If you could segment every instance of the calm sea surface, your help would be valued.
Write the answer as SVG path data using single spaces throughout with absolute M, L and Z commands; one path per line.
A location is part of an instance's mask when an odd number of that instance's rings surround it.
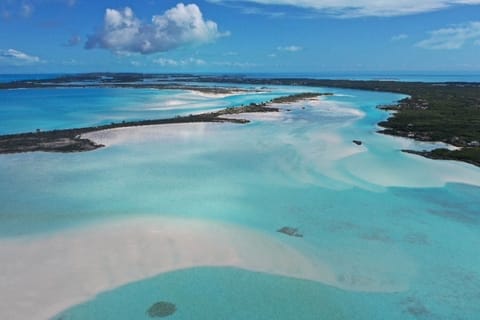
M 288 242 L 306 255 L 311 255 L 330 266 L 339 282 L 353 288 L 369 285 L 400 288 L 391 292 L 343 289 L 319 283 L 230 268 L 202 267 L 175 271 L 113 289 L 61 313 L 56 319 L 149 319 L 146 310 L 157 301 L 172 301 L 178 309 L 169 319 L 475 319 L 480 315 L 480 169 L 463 163 L 431 160 L 399 152 L 405 148 L 424 149 L 430 145 L 377 134 L 376 124 L 389 115 L 374 107 L 402 99 L 398 94 L 324 88 L 317 88 L 318 92 L 331 92 L 335 95 L 284 107 L 281 113 L 256 115 L 249 124 L 212 124 L 161 127 L 158 135 L 117 133 L 110 146 L 93 152 L 65 154 L 31 153 L 0 156 L 0 242 L 20 238 L 35 240 L 35 236 L 83 227 L 107 220 L 143 216 L 174 216 L 232 223 Z M 282 95 L 313 90 L 294 87 L 269 87 L 262 92 L 215 97 L 182 90 L 168 91 L 124 89 L 33 89 L 0 91 L 0 134 L 6 133 L 86 126 L 126 120 L 157 118 L 201 112 L 266 100 Z M 297 227 L 304 237 L 293 239 L 275 231 L 284 226 Z M 362 140 L 362 146 L 354 145 L 351 140 Z

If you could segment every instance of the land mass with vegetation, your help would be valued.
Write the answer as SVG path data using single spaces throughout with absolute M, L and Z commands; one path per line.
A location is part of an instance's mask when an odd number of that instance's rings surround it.
M 260 104 L 252 103 L 246 106 L 233 107 L 213 112 L 184 116 L 178 116 L 173 118 L 135 121 L 124 121 L 117 123 L 113 123 L 106 125 L 78 128 L 44 131 L 38 130 L 34 132 L 6 135 L 0 136 L 0 154 L 41 151 L 48 152 L 78 152 L 94 150 L 105 146 L 93 141 L 82 137 L 83 134 L 110 129 L 154 125 L 205 122 L 215 122 L 248 123 L 250 120 L 233 118 L 224 116 L 244 113 L 267 112 L 277 112 L 280 110 L 273 105 L 294 102 L 319 96 L 323 94 L 317 93 L 300 93 L 292 95 L 276 98 Z
M 41 88 L 58 87 L 101 87 L 130 88 L 173 89 L 194 90 L 206 93 L 223 94 L 234 93 L 244 89 L 229 87 L 218 87 L 211 84 L 222 84 L 281 85 L 315 87 L 332 87 L 398 93 L 408 95 L 408 97 L 388 106 L 379 106 L 382 110 L 390 111 L 391 115 L 388 119 L 379 123 L 382 128 L 379 133 L 410 138 L 421 141 L 443 142 L 455 146 L 457 150 L 441 149 L 425 151 L 402 150 L 430 158 L 437 159 L 459 160 L 480 166 L 480 83 L 452 82 L 433 83 L 368 80 L 337 80 L 298 78 L 254 78 L 243 76 L 206 76 L 186 74 L 164 74 L 106 73 L 92 73 L 90 74 L 68 75 L 52 79 L 19 81 L 0 84 L 0 89 Z M 66 130 L 57 130 L 57 132 L 73 132 L 73 138 L 84 132 L 107 129 L 114 127 L 155 124 L 151 122 L 159 121 L 165 123 L 205 121 L 236 121 L 231 119 L 222 119 L 220 114 L 204 114 L 194 116 L 169 119 L 129 122 L 98 127 Z M 52 135 L 52 133 L 30 133 L 25 135 Z M 205 86 L 192 84 L 205 82 Z M 0 145 L 5 138 L 0 136 Z
M 196 81 L 200 82 L 205 81 L 213 82 L 272 85 L 290 85 L 320 87 L 332 87 L 362 90 L 389 92 L 408 95 L 408 97 L 388 106 L 379 106 L 382 110 L 393 111 L 388 119 L 379 123 L 382 128 L 379 133 L 410 138 L 421 141 L 442 142 L 455 146 L 455 150 L 443 148 L 427 151 L 402 150 L 405 152 L 412 153 L 434 159 L 463 161 L 480 167 L 480 83 L 460 82 L 441 82 L 437 83 L 366 80 L 337 80 L 315 79 L 296 79 L 286 78 L 262 79 L 231 77 L 206 77 Z

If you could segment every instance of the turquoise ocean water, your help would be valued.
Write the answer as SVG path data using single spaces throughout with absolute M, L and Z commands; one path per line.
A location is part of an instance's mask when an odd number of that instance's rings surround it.
M 277 116 L 258 119 L 246 125 L 212 124 L 171 127 L 158 137 L 145 136 L 136 140 L 127 134 L 119 137 L 117 143 L 94 152 L 67 154 L 30 153 L 0 156 L 0 240 L 46 234 L 108 220 L 143 215 L 170 215 L 235 223 L 290 243 L 331 266 L 339 280 L 349 284 L 368 282 L 373 275 L 385 282 L 406 284 L 406 289 L 391 293 L 348 291 L 319 283 L 229 268 L 194 268 L 163 274 L 101 293 L 94 299 L 66 310 L 53 319 L 149 319 L 145 312 L 155 301 L 174 301 L 178 310 L 170 319 L 478 319 L 480 292 L 480 169 L 466 164 L 430 160 L 401 153 L 403 147 L 423 148 L 427 146 L 376 134 L 376 124 L 388 115 L 374 107 L 401 99 L 401 95 L 385 93 L 319 88 L 319 92 L 334 92 L 335 96 L 287 107 Z M 52 89 L 0 91 L 0 133 L 90 125 L 122 120 L 165 117 L 266 100 L 276 96 L 304 91 L 300 88 L 271 87 L 272 92 L 216 98 L 180 91 L 96 89 Z M 292 239 L 275 231 L 282 226 L 298 227 L 304 238 Z M 363 140 L 363 146 L 353 144 L 352 139 Z
M 47 89 L 27 90 L 4 90 L 0 91 L 1 106 L 0 111 L 0 134 L 35 131 L 36 129 L 47 130 L 87 126 L 92 126 L 127 120 L 141 120 L 148 119 L 169 118 L 179 115 L 187 115 L 196 113 L 216 110 L 248 103 L 265 101 L 279 95 L 268 92 L 256 95 L 242 94 L 229 98 L 212 99 L 207 96 L 184 91 L 140 89 L 83 88 L 82 88 Z

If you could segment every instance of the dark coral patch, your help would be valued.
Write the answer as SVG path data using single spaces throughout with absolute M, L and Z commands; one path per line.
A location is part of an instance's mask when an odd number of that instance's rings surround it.
M 166 317 L 171 315 L 176 312 L 176 305 L 172 303 L 168 302 L 161 301 L 154 304 L 147 310 L 147 314 L 152 318 L 157 317 Z

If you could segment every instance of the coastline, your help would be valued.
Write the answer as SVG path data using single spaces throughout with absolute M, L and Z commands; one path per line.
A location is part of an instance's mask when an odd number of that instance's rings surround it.
M 415 313 L 418 304 L 434 316 L 444 310 L 447 317 L 456 314 L 462 301 L 475 301 L 478 263 L 471 259 L 475 246 L 464 246 L 459 251 L 457 243 L 474 243 L 478 240 L 471 226 L 478 220 L 475 214 L 480 173 L 477 168 L 457 162 L 430 161 L 421 157 L 398 153 L 402 149 L 428 150 L 427 143 L 417 143 L 410 139 L 396 138 L 375 134 L 375 123 L 388 117 L 376 105 L 399 99 L 399 95 L 337 90 L 352 95 L 347 98 L 322 99 L 279 106 L 282 112 L 232 114 L 220 116 L 252 120 L 273 117 L 271 122 L 258 121 L 246 126 L 217 123 L 178 124 L 121 128 L 87 133 L 80 136 L 111 147 L 100 152 L 64 155 L 43 153 L 1 157 L 5 231 L 19 225 L 27 236 L 16 235 L 0 240 L 1 276 L 0 286 L 6 299 L 0 303 L 0 317 L 10 319 L 62 317 L 62 311 L 92 299 L 101 292 L 122 292 L 120 286 L 144 279 L 148 282 L 159 272 L 170 278 L 170 269 L 195 274 L 195 265 L 231 266 L 271 274 L 286 271 L 288 277 L 305 277 L 312 263 L 320 282 L 346 290 L 389 292 L 385 294 L 356 293 L 352 300 L 339 298 L 338 304 L 349 308 L 349 302 L 354 301 L 371 314 L 391 316 L 390 310 L 395 310 L 401 319 Z M 466 316 L 477 314 L 478 307 L 473 303 L 461 313 Z M 175 283 L 158 288 L 165 292 L 175 290 Z M 213 300 L 218 286 L 211 286 L 212 294 L 203 295 Z M 176 297 L 158 297 L 181 305 Z M 283 296 L 287 302 L 296 291 L 287 291 Z M 445 295 L 455 298 L 447 305 L 444 300 Z M 58 223 L 58 230 L 42 229 Z M 141 290 L 125 298 L 141 297 Z M 175 220 L 174 216 L 196 218 Z M 258 292 L 254 284 L 248 291 Z M 321 314 L 324 309 L 312 305 Z M 154 217 L 166 213 L 173 216 Z
M 367 80 L 337 80 L 298 78 L 252 78 L 237 76 L 213 76 L 185 75 L 171 79 L 167 76 L 121 73 L 114 74 L 94 73 L 89 74 L 65 76 L 46 80 L 26 80 L 0 84 L 0 90 L 27 88 L 80 87 L 138 88 L 194 90 L 206 94 L 232 94 L 241 90 L 233 87 L 201 86 L 190 85 L 192 82 L 210 84 L 215 83 L 251 85 L 273 85 L 338 88 L 399 93 L 409 95 L 409 97 L 389 106 L 379 106 L 380 109 L 391 112 L 389 118 L 377 124 L 383 128 L 378 133 L 409 138 L 419 141 L 443 142 L 457 147 L 461 150 L 438 149 L 434 150 L 401 150 L 432 159 L 463 161 L 480 167 L 480 107 L 480 83 L 470 82 L 452 82 L 438 83 Z M 232 114 L 227 108 L 219 113 L 201 114 L 192 116 L 158 120 L 150 120 L 120 123 L 95 127 L 24 134 L 13 136 L 0 136 L 0 153 L 11 153 L 35 151 L 64 152 L 87 151 L 103 147 L 92 142 L 79 139 L 78 134 L 99 130 L 154 124 L 200 122 L 224 122 L 245 123 L 249 121 L 230 117 L 221 118 L 222 114 Z M 242 112 L 266 112 L 254 110 Z
M 379 106 L 379 108 L 388 111 L 394 111 L 388 119 L 377 124 L 385 129 L 377 131 L 378 133 L 409 138 L 417 141 L 440 142 L 447 143 L 462 149 L 458 150 L 439 149 L 428 151 L 402 150 L 402 151 L 437 160 L 452 160 L 465 162 L 480 167 L 480 117 L 480 82 L 407 82 L 388 80 L 341 80 L 298 78 L 267 78 L 263 79 L 251 78 L 238 78 L 226 76 L 220 77 L 200 77 L 195 81 L 202 82 L 224 82 L 263 85 L 294 85 L 310 87 L 325 87 L 387 92 L 404 94 L 411 96 L 389 106 Z
M 444 148 L 440 148 L 430 151 L 425 150 L 421 151 L 411 150 L 407 149 L 401 150 L 402 152 L 417 155 L 422 156 L 429 159 L 436 160 L 453 160 L 465 162 L 475 166 L 480 167 L 480 161 L 472 160 L 472 158 L 476 158 L 476 153 L 472 156 L 468 154 L 470 151 L 469 149 L 451 150 Z
M 227 122 L 241 124 L 249 123 L 250 121 L 246 119 L 239 119 L 232 116 L 244 113 L 254 113 L 277 112 L 280 110 L 274 106 L 280 104 L 290 103 L 329 94 L 313 93 L 299 93 L 270 100 L 259 104 L 253 103 L 249 105 L 229 108 L 214 112 L 185 116 L 178 116 L 173 118 L 137 121 L 124 121 L 120 123 L 113 123 L 106 125 L 90 127 L 45 131 L 41 131 L 0 136 L 0 154 L 6 154 L 41 151 L 48 152 L 63 152 L 61 153 L 91 151 L 105 146 L 101 144 L 98 144 L 91 140 L 82 137 L 83 134 L 112 129 L 156 125 L 207 122 Z
M 7 154 L 42 151 L 45 152 L 59 152 L 63 153 L 92 151 L 105 146 L 98 144 L 88 139 L 82 138 L 83 134 L 111 129 L 155 125 L 203 122 L 219 122 L 246 123 L 249 121 L 238 119 L 224 118 L 220 117 L 218 113 L 207 113 L 209 114 L 189 115 L 190 116 L 153 120 L 131 121 L 91 127 L 45 131 L 41 131 L 0 136 L 0 154 Z

